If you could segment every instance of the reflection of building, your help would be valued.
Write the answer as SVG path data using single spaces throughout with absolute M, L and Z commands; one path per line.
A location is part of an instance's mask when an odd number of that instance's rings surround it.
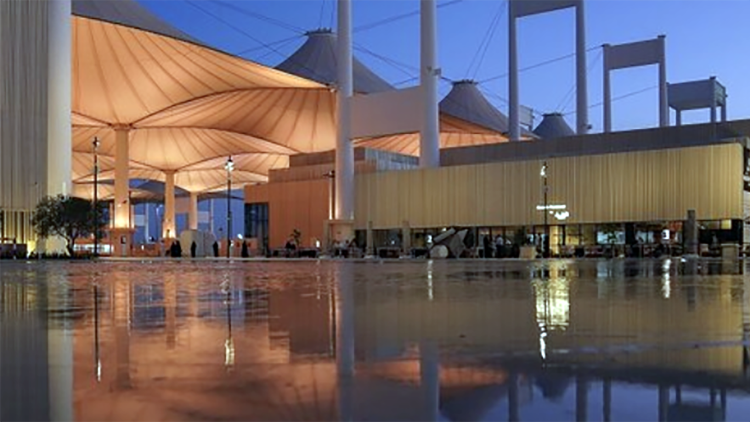
M 1 281 L 0 412 L 36 412 L 5 403 L 16 390 L 5 388 L 19 372 L 7 363 L 24 363 L 39 376 L 17 381 L 40 392 L 33 396 L 44 402 L 45 375 L 55 356 L 65 356 L 64 342 L 53 335 L 43 335 L 47 318 L 41 311 L 46 297 L 67 299 L 51 305 L 54 310 L 76 310 L 75 314 L 52 311 L 74 329 L 74 414 L 77 420 L 132 419 L 145 415 L 150 419 L 217 418 L 251 420 L 328 420 L 336 418 L 339 383 L 337 342 L 342 332 L 341 317 L 351 311 L 356 367 L 349 382 L 354 419 L 424 420 L 438 411 L 449 420 L 504 420 L 509 413 L 523 416 L 533 407 L 559 411 L 560 402 L 574 402 L 582 410 L 604 391 L 615 412 L 631 384 L 639 384 L 669 418 L 697 404 L 715 414 L 726 405 L 726 392 L 750 392 L 750 385 L 743 372 L 740 325 L 750 303 L 739 292 L 736 277 L 680 278 L 673 262 L 670 296 L 663 296 L 664 262 L 609 263 L 608 271 L 600 271 L 601 262 L 555 262 L 551 264 L 432 264 L 431 289 L 425 276 L 426 263 L 371 264 L 329 263 L 269 264 L 263 283 L 246 276 L 259 273 L 255 264 L 240 272 L 236 266 L 217 282 L 206 282 L 206 271 L 188 265 L 171 266 L 155 280 L 150 267 L 112 267 L 111 280 L 99 280 L 97 303 L 85 265 L 71 271 L 66 294 L 44 294 L 46 284 Z M 540 320 L 548 324 L 544 362 L 539 349 Z M 233 339 L 234 361 L 225 366 L 225 344 L 229 335 Z M 349 289 L 335 289 L 340 268 L 348 281 L 357 280 Z M 539 297 L 545 295 L 559 303 L 540 313 Z M 139 307 L 162 308 L 141 319 Z M 599 419 L 589 407 L 589 419 Z M 38 354 L 33 349 L 52 351 Z
M 49 389 L 48 339 L 46 329 L 45 295 L 47 290 L 42 284 L 6 281 L 5 276 L 0 285 L 0 420 L 8 421 L 19 420 L 50 420 L 51 415 Z

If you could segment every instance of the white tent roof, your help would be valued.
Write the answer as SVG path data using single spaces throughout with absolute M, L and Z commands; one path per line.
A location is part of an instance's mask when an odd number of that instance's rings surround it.
M 275 68 L 277 69 L 331 86 L 335 86 L 337 78 L 337 65 L 336 34 L 329 30 L 321 29 L 307 33 L 307 39 L 303 45 L 284 61 Z M 355 92 L 367 94 L 388 91 L 394 89 L 390 84 L 381 78 L 355 57 L 353 61 L 353 80 Z
M 543 115 L 543 119 L 534 131 L 536 135 L 543 139 L 553 139 L 571 136 L 575 136 L 575 133 L 565 120 L 564 117 L 561 113 L 551 113 Z
M 507 118 L 486 100 L 473 83 L 456 83 L 453 89 L 440 104 L 441 148 L 445 148 L 503 142 L 507 141 Z M 337 68 L 336 35 L 329 30 L 317 30 L 308 33 L 306 42 L 286 60 L 276 67 L 278 69 L 323 83 L 329 86 L 336 86 Z M 404 133 L 369 139 L 356 140 L 356 146 L 385 150 L 410 155 L 419 155 L 419 133 Z M 371 70 L 355 57 L 353 61 L 353 78 L 355 91 L 359 93 L 377 93 L 395 89 Z

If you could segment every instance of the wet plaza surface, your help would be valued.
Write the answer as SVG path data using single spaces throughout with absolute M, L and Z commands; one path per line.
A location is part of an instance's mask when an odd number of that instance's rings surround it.
M 600 421 L 738 421 L 750 419 L 750 378 L 746 345 L 750 331 L 750 279 L 742 262 L 699 261 L 655 260 L 384 262 L 310 261 L 290 262 L 143 262 L 51 263 L 0 262 L 0 420 L 221 420 L 281 420 Z

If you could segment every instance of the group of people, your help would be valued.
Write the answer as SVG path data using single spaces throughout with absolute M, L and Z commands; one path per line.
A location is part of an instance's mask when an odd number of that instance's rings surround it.
M 170 246 L 168 250 L 165 252 L 165 256 L 175 258 L 179 258 L 183 256 L 183 250 L 179 240 L 175 240 Z M 243 241 L 241 248 L 241 257 L 246 258 L 250 257 L 248 245 L 246 241 Z M 212 251 L 214 257 L 219 257 L 220 253 L 220 249 L 218 241 L 214 241 L 212 245 Z M 193 241 L 190 246 L 190 258 L 197 258 L 197 245 L 195 241 Z

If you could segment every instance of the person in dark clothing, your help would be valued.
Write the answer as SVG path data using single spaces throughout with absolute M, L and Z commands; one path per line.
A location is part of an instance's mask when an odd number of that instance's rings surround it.
M 249 258 L 249 253 L 248 246 L 246 241 L 243 241 L 241 249 L 241 257 L 244 258 Z
M 173 241 L 170 245 L 169 249 L 168 256 L 172 258 L 176 257 L 176 242 Z
M 484 258 L 491 258 L 493 255 L 493 249 L 491 240 L 489 235 L 485 235 L 483 238 L 483 246 Z
M 194 240 L 191 244 L 190 249 L 190 253 L 192 258 L 196 258 L 197 252 L 197 245 L 195 241 Z
M 176 241 L 176 257 L 178 258 L 182 257 L 183 253 L 181 245 L 179 241 Z
M 219 245 L 217 241 L 215 241 L 212 246 L 214 254 L 214 257 L 219 257 Z

